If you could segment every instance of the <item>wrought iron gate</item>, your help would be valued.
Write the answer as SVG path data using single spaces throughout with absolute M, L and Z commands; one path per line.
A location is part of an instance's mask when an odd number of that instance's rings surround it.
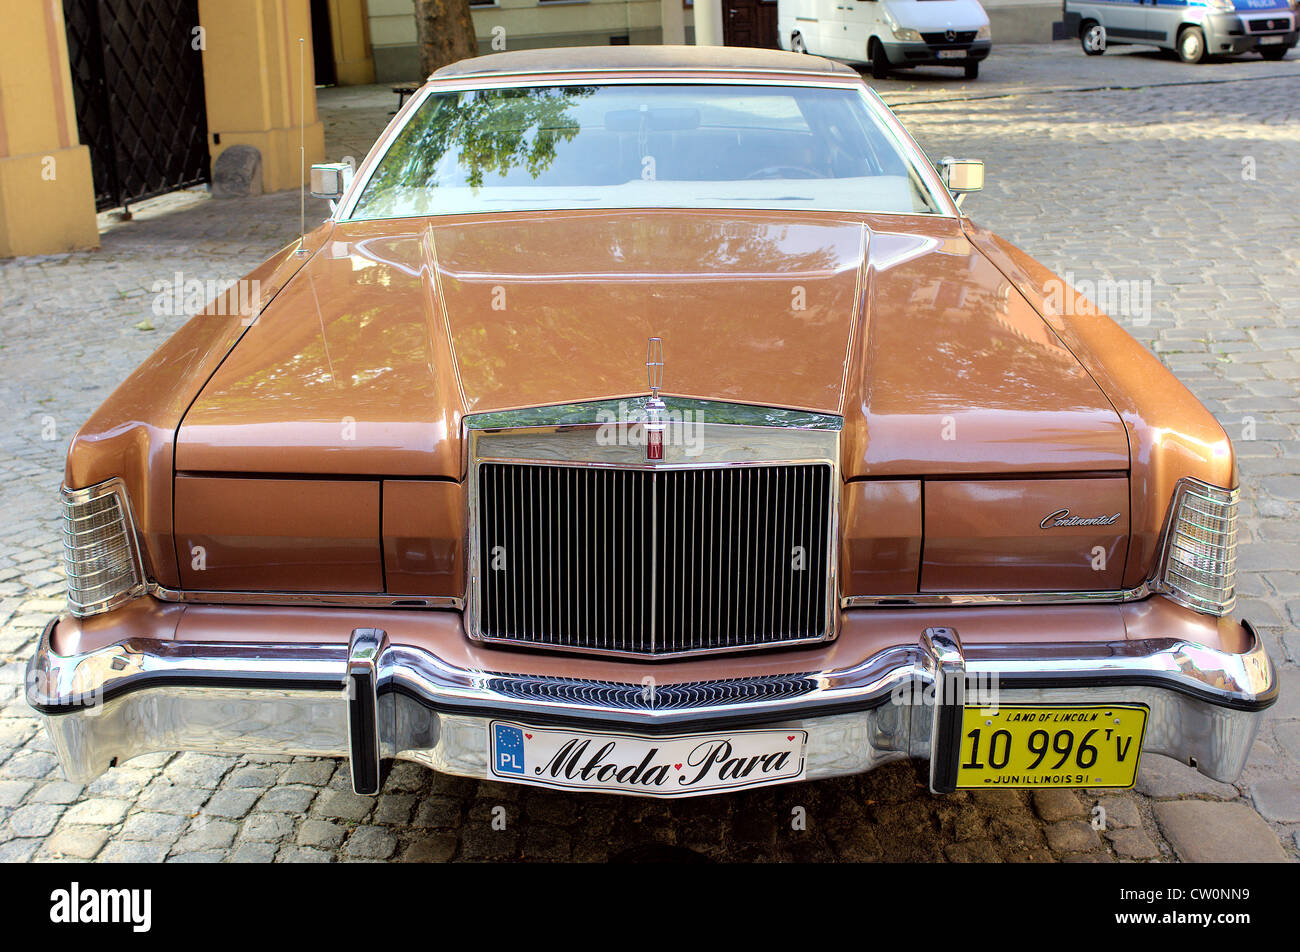
M 201 55 L 194 30 L 199 24 L 196 0 L 63 0 L 78 128 L 82 143 L 90 149 L 97 210 L 117 207 L 211 180 Z

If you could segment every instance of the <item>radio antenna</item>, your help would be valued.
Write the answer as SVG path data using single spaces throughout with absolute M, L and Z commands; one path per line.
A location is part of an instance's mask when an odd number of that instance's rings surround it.
M 296 253 L 300 255 L 306 254 L 305 241 L 306 230 L 305 225 L 305 196 L 306 178 L 305 153 L 305 37 L 300 37 L 300 151 L 300 246 Z

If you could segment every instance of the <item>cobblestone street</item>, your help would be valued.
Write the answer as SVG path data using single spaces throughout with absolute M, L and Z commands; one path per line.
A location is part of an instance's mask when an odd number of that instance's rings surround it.
M 1074 282 L 1151 281 L 1150 309 L 1117 319 L 1166 363 L 1218 417 L 1236 442 L 1242 481 L 1237 614 L 1256 625 L 1281 672 L 1282 689 L 1237 785 L 1219 784 L 1170 759 L 1148 754 L 1134 791 L 986 791 L 933 798 L 919 766 L 896 764 L 864 776 L 675 802 L 565 794 L 438 775 L 406 763 L 396 766 L 378 799 L 351 794 L 346 763 L 318 759 L 156 754 L 130 760 L 85 787 L 65 782 L 20 688 L 24 667 L 42 627 L 63 605 L 57 500 L 67 442 L 80 424 L 127 374 L 186 319 L 153 313 L 154 283 L 170 284 L 176 272 L 206 280 L 237 279 L 298 233 L 298 193 L 216 201 L 195 190 L 145 204 L 125 223 L 104 217 L 100 251 L 0 262 L 0 495 L 0 860 L 279 861 L 570 859 L 1037 861 L 1297 861 L 1300 850 L 1300 264 L 1300 57 L 1267 64 L 1254 57 L 1197 67 L 1145 52 L 1085 58 L 1075 44 L 997 48 L 975 84 L 938 69 L 873 83 L 930 155 L 984 158 L 989 185 L 965 203 L 969 214 Z M 362 156 L 396 104 L 385 86 L 320 91 L 329 157 Z M 323 202 L 309 202 L 308 221 L 324 216 Z M 1104 807 L 1105 830 L 1090 823 L 1097 805 Z M 791 828 L 801 807 L 807 829 Z

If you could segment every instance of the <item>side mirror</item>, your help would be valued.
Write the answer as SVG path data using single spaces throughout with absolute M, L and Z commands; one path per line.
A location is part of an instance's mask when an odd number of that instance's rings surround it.
M 327 164 L 316 164 L 311 167 L 310 178 L 310 192 L 313 197 L 335 201 L 342 197 L 351 181 L 353 170 L 351 165 L 346 163 L 331 163 Z
M 982 160 L 958 159 L 946 157 L 939 163 L 939 170 L 943 183 L 955 197 L 959 208 L 965 193 L 982 190 L 984 186 L 984 165 Z

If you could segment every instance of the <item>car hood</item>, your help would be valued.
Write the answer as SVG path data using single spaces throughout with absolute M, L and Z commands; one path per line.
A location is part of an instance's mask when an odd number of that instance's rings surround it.
M 1127 469 L 1126 432 L 1104 395 L 1011 284 L 967 242 L 957 221 L 935 217 L 653 210 L 545 213 L 343 224 L 253 323 L 189 409 L 178 435 L 175 466 L 182 471 L 459 477 L 461 417 L 466 414 L 645 394 L 647 338 L 663 338 L 665 393 L 677 396 L 802 409 L 845 416 L 846 474 Z

